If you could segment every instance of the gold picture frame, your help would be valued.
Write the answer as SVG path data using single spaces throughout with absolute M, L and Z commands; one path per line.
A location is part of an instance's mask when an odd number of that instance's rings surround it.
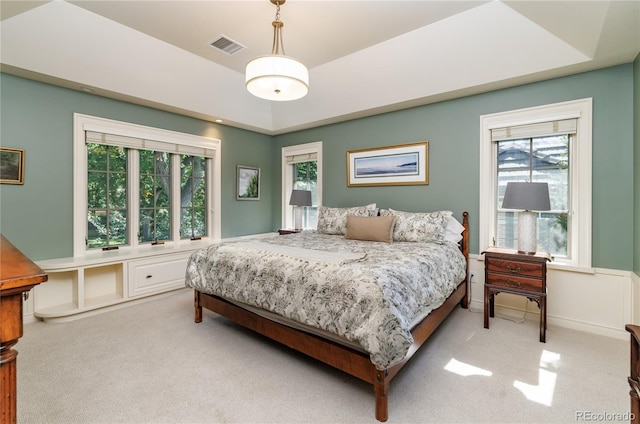
M 20 149 L 0 147 L 0 184 L 24 184 L 24 174 L 25 150 Z
M 414 143 L 347 151 L 347 187 L 362 186 L 407 185 L 428 185 L 428 141 Z

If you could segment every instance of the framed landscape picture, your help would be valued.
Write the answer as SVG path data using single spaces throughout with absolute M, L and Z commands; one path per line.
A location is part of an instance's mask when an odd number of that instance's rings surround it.
M 349 151 L 347 153 L 347 183 L 348 187 L 355 186 L 409 185 L 428 184 L 428 141 L 415 143 Z
M 0 183 L 7 184 L 24 184 L 24 149 L 4 148 L 3 146 L 0 150 Z
M 260 168 L 251 167 L 247 166 L 237 165 L 237 200 L 260 200 Z

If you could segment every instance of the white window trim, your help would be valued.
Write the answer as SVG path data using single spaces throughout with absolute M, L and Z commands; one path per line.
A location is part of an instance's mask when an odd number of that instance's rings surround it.
M 287 165 L 286 157 L 291 156 L 309 154 L 316 154 L 317 168 L 317 206 L 322 205 L 322 141 L 289 146 L 282 148 L 281 164 L 282 166 L 282 194 L 281 217 L 281 228 L 294 228 L 294 223 L 293 208 L 287 204 L 293 187 L 293 177 L 292 168 Z
M 73 224 L 74 234 L 73 238 L 74 256 L 85 256 L 88 252 L 85 243 L 87 232 L 87 152 L 85 140 L 85 131 L 92 131 L 136 138 L 144 140 L 153 140 L 204 148 L 215 151 L 214 157 L 207 161 L 208 188 L 207 197 L 209 201 L 209 215 L 207 232 L 210 236 L 202 239 L 221 240 L 221 140 L 123 122 L 75 113 L 74 120 L 73 141 L 74 145 L 73 168 Z M 136 235 L 138 208 L 130 207 L 129 226 L 130 246 L 122 246 L 119 250 L 123 251 L 139 247 Z M 129 197 L 129 205 L 135 205 L 137 200 L 138 187 L 134 187 L 130 181 L 128 189 Z M 181 240 L 179 234 L 172 234 L 172 240 L 166 242 L 175 244 L 188 244 L 191 240 Z M 174 226 L 178 221 L 178 226 L 173 228 L 179 228 L 179 217 L 174 217 Z M 176 188 L 172 187 L 175 196 Z
M 571 173 L 569 177 L 571 186 L 570 194 L 571 236 L 569 260 L 556 259 L 554 263 L 580 268 L 591 268 L 592 239 L 592 98 L 577 100 L 480 116 L 480 165 L 479 234 L 480 252 L 491 245 L 497 232 L 495 227 L 497 175 L 497 143 L 491 142 L 491 129 L 574 118 L 578 121 L 577 125 L 576 144 L 571 146 L 570 153 Z

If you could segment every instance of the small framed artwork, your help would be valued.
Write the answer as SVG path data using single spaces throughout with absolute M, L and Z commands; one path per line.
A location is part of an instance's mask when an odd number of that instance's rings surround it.
M 347 186 L 416 185 L 428 185 L 428 141 L 375 148 L 347 151 Z
M 260 200 L 260 168 L 238 165 L 237 166 L 237 200 Z
M 0 183 L 5 184 L 24 184 L 24 175 L 25 151 L 21 149 L 8 148 L 0 147 Z

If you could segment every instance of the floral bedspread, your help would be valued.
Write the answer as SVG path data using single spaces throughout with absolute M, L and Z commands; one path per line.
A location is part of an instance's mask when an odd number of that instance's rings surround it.
M 413 342 L 410 330 L 413 324 L 443 303 L 465 276 L 465 258 L 453 242 L 431 243 L 407 242 L 382 243 L 348 240 L 339 235 L 328 235 L 305 231 L 301 233 L 217 244 L 193 253 L 189 259 L 186 274 L 186 285 L 202 292 L 216 295 L 261 308 L 307 325 L 331 332 L 361 345 L 370 355 L 371 361 L 378 369 L 383 370 L 402 360 Z

